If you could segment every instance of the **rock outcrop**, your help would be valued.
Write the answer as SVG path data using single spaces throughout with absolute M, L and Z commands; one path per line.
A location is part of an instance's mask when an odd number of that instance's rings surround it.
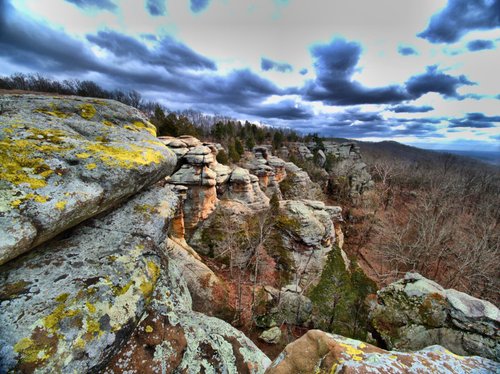
M 273 362 L 266 372 L 268 374 L 330 373 L 445 373 L 449 374 L 460 373 L 494 373 L 500 371 L 500 364 L 481 357 L 464 357 L 456 355 L 440 346 L 432 346 L 417 352 L 406 353 L 394 351 L 387 351 L 363 342 L 323 332 L 319 330 L 309 330 L 303 337 L 288 345 L 282 353 Z
M 290 251 L 293 257 L 294 267 L 294 271 L 292 285 L 304 286 L 314 284 L 319 277 L 324 266 L 328 252 L 332 250 L 335 243 L 335 228 L 334 223 L 339 223 L 342 219 L 340 207 L 327 206 L 323 203 L 319 201 L 309 200 L 283 200 L 280 204 L 278 223 L 278 227 L 281 232 L 285 247 Z
M 269 359 L 243 334 L 222 320 L 192 311 L 190 297 L 182 273 L 170 262 L 167 269 L 162 273 L 151 302 L 131 337 L 111 361 L 104 373 L 140 372 L 153 373 L 160 372 L 171 373 L 175 372 L 200 373 L 263 373 L 270 363 Z
M 378 292 L 376 299 L 371 302 L 370 320 L 372 325 L 380 335 L 390 349 L 407 350 L 416 350 L 431 345 L 440 344 L 456 354 L 465 355 L 477 355 L 500 361 L 500 310 L 492 304 L 452 289 L 443 289 L 439 284 L 427 279 L 416 273 L 407 273 L 404 279 L 391 284 Z
M 233 200 L 241 202 L 245 204 L 249 207 L 257 210 L 265 208 L 269 206 L 269 199 L 260 189 L 258 177 L 252 174 L 246 169 L 236 167 L 232 172 L 230 176 L 228 190 L 223 197 L 226 199 Z
M 73 97 L 55 97 L 28 95 L 1 95 L 0 100 L 2 108 L 0 118 L 0 264 L 14 258 L 84 220 L 107 209 L 172 172 L 177 161 L 175 154 L 155 138 L 155 129 L 138 110 L 113 101 Z
M 253 149 L 254 153 L 244 161 L 243 166 L 259 178 L 259 183 L 260 187 L 268 197 L 272 197 L 275 193 L 280 200 L 282 197 L 279 185 L 286 177 L 285 162 L 281 159 L 272 155 L 271 147 L 258 146 Z
M 319 199 L 322 195 L 321 187 L 310 179 L 308 173 L 300 168 L 292 162 L 286 162 L 285 165 L 286 174 L 287 174 L 286 178 L 281 182 L 280 187 L 284 199 L 292 200 L 293 199 Z
M 164 188 L 155 187 L 138 195 L 118 209 L 100 218 L 91 219 L 68 233 L 41 246 L 35 251 L 4 264 L 0 269 L 1 310 L 0 321 L 0 349 L 3 359 L 0 372 L 11 370 L 29 373 L 35 369 L 47 372 L 84 372 L 101 368 L 124 342 L 143 314 L 162 271 L 158 250 L 166 235 L 167 226 L 177 204 L 177 197 L 169 186 Z

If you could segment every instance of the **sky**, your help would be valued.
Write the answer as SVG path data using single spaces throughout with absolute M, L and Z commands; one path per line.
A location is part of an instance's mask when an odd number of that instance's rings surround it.
M 279 127 L 291 128 L 304 133 L 316 132 L 325 137 L 343 137 L 370 141 L 393 140 L 426 148 L 443 149 L 500 151 L 500 0 L 182 0 L 0 0 L 0 75 L 37 72 L 54 79 L 91 79 L 108 89 L 138 90 L 144 98 L 160 102 L 171 110 L 195 109 L 208 114 L 216 113 Z

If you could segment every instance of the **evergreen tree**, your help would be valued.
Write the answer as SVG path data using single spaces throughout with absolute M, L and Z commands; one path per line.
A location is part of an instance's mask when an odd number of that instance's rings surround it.
M 235 145 L 235 149 L 239 156 L 243 155 L 244 151 L 244 149 L 243 145 L 239 139 L 235 139 L 234 143 Z

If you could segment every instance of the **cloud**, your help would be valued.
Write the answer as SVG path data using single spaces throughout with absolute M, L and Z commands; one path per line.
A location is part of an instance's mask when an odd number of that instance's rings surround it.
M 274 70 L 280 72 L 284 73 L 293 71 L 293 67 L 290 64 L 286 63 L 282 63 L 276 62 L 266 58 L 261 58 L 261 69 L 264 71 Z
M 467 43 L 467 47 L 469 51 L 477 51 L 489 49 L 494 49 L 495 45 L 493 41 L 489 40 L 474 40 Z
M 302 106 L 297 105 L 293 100 L 285 100 L 280 102 L 271 104 L 261 105 L 246 111 L 247 114 L 253 115 L 264 118 L 268 119 L 272 118 L 276 119 L 280 119 L 289 121 L 300 120 L 305 120 L 312 119 L 314 115 L 310 108 Z
M 146 0 L 146 7 L 149 13 L 153 16 L 164 16 L 166 13 L 166 0 Z
M 464 35 L 470 31 L 477 30 L 486 30 L 500 27 L 500 0 L 448 0 L 446 7 L 436 14 L 432 16 L 428 28 L 416 36 L 426 39 L 432 43 L 452 43 L 457 41 Z
M 191 4 L 190 7 L 192 12 L 197 13 L 201 12 L 207 8 L 210 2 L 210 0 L 191 0 Z
M 435 109 L 431 106 L 422 106 L 403 105 L 399 105 L 389 108 L 389 110 L 397 113 L 421 113 L 428 112 L 433 110 Z
M 414 55 L 418 55 L 418 53 L 413 47 L 405 46 L 400 46 L 398 47 L 398 51 L 401 55 L 405 56 Z
M 117 8 L 116 4 L 112 3 L 114 2 L 110 0 L 64 0 L 75 5 L 83 9 L 94 8 L 96 8 L 104 10 L 115 11 Z
M 96 34 L 87 35 L 87 39 L 94 44 L 113 53 L 115 56 L 128 59 L 132 58 L 140 61 L 146 64 L 161 66 L 168 70 L 188 69 L 197 70 L 217 70 L 216 66 L 213 61 L 195 52 L 185 45 L 175 40 L 171 37 L 167 36 L 160 39 L 153 49 L 148 48 L 138 40 L 132 37 L 110 30 L 100 31 Z
M 302 69 L 298 72 L 302 75 L 306 75 L 308 73 L 308 69 L 304 68 Z
M 328 44 L 315 45 L 310 51 L 315 61 L 314 65 L 317 77 L 314 81 L 309 81 L 301 91 L 307 100 L 318 101 L 322 101 L 331 105 L 379 104 L 386 103 L 396 103 L 401 101 L 407 99 L 407 95 L 403 88 L 398 86 L 390 86 L 378 88 L 368 88 L 363 86 L 358 82 L 352 80 L 352 75 L 357 71 L 356 67 L 361 53 L 361 47 L 358 43 L 352 42 L 348 42 L 344 39 L 336 38 Z
M 458 77 L 452 76 L 439 71 L 437 65 L 427 66 L 427 70 L 425 73 L 411 77 L 406 83 L 406 87 L 409 93 L 413 98 L 417 98 L 427 93 L 432 92 L 438 93 L 447 98 L 462 98 L 457 92 L 458 88 L 464 85 L 472 85 L 476 84 L 467 79 L 463 74 Z
M 467 113 L 464 118 L 456 119 L 449 119 L 450 123 L 449 128 L 457 128 L 459 127 L 464 128 L 490 128 L 495 127 L 494 122 L 500 122 L 500 116 L 487 116 L 482 113 L 473 112 L 475 113 Z

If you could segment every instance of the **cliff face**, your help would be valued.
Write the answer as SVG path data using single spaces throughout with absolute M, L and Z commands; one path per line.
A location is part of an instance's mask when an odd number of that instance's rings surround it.
M 265 147 L 257 147 L 237 166 L 221 165 L 215 160 L 221 145 L 203 142 L 190 136 L 155 139 L 153 129 L 140 112 L 112 101 L 64 97 L 1 96 L 0 141 L 0 372 L 193 372 L 262 373 L 269 367 L 269 372 L 309 372 L 309 368 L 352 370 L 358 364 L 372 366 L 374 352 L 391 369 L 410 361 L 426 366 L 430 356 L 440 358 L 429 367 L 440 368 L 446 358 L 459 370 L 496 368 L 494 362 L 478 358 L 458 358 L 438 347 L 412 354 L 361 347 L 362 343 L 313 331 L 287 348 L 274 364 L 247 336 L 223 320 L 259 329 L 260 339 L 271 344 L 284 344 L 282 333 L 297 326 L 303 327 L 360 324 L 350 316 L 362 310 L 360 301 L 371 289 L 360 270 L 344 254 L 341 209 L 311 199 L 312 182 L 305 171 L 275 156 Z M 498 309 L 466 295 L 438 288 L 419 287 L 421 278 L 410 278 L 381 292 L 371 304 L 371 323 L 387 344 L 399 349 L 420 348 L 423 343 L 442 344 L 458 354 L 476 354 L 498 359 Z M 342 319 L 330 318 L 341 311 Z

